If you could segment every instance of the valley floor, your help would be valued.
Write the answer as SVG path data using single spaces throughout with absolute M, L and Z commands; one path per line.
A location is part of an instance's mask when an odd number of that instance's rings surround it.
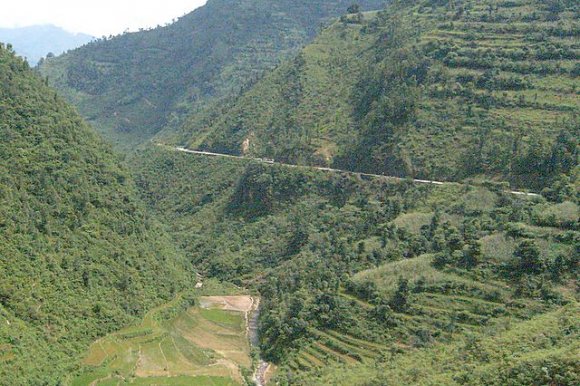
M 195 297 L 194 306 L 188 306 L 188 302 L 183 295 L 178 295 L 173 301 L 150 311 L 145 317 L 140 325 L 127 328 L 107 336 L 93 343 L 83 361 L 84 371 L 72 381 L 74 386 L 89 385 L 96 386 L 129 384 L 142 385 L 208 385 L 223 386 L 247 384 L 246 379 L 251 378 L 252 359 L 249 338 L 249 319 L 259 303 L 256 298 L 247 295 L 227 296 L 205 296 Z

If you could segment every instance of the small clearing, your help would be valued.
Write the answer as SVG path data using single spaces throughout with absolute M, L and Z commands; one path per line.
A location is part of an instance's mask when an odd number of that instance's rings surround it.
M 250 296 L 205 296 L 200 298 L 200 307 L 207 309 L 218 309 L 232 311 L 242 312 L 246 313 L 251 311 L 254 303 L 254 299 Z

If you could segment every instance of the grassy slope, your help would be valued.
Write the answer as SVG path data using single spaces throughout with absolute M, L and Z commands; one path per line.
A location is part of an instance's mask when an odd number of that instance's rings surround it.
M 534 0 L 507 2 L 493 0 L 479 1 L 411 1 L 389 7 L 387 12 L 365 15 L 369 21 L 361 24 L 338 22 L 325 31 L 295 59 L 282 65 L 237 99 L 206 117 L 202 116 L 186 125 L 182 141 L 192 146 L 312 164 L 332 164 L 350 168 L 392 174 L 451 179 L 483 175 L 510 180 L 516 185 L 542 188 L 541 174 L 552 167 L 547 160 L 552 145 L 562 130 L 577 138 L 580 107 L 578 69 L 580 65 L 577 41 L 579 27 L 574 2 L 546 2 Z M 570 147 L 572 163 L 577 164 L 577 144 Z
M 172 245 L 163 230 L 147 215 L 136 194 L 134 182 L 108 146 L 99 139 L 71 107 L 67 105 L 32 72 L 25 63 L 0 46 L 0 134 L 3 140 L 0 146 L 0 305 L 0 384 L 57 384 L 76 362 L 75 356 L 95 338 L 131 322 L 148 308 L 173 296 L 174 292 L 192 281 L 188 278 L 192 270 Z
M 278 380 L 283 383 L 339 382 L 330 374 L 339 366 L 346 375 L 354 365 L 353 377 L 370 375 L 369 366 L 387 366 L 392 355 L 412 360 L 414 354 L 429 356 L 438 347 L 455 347 L 453 342 L 470 342 L 473 336 L 479 339 L 500 339 L 505 330 L 517 332 L 518 325 L 528 319 L 557 313 L 563 303 L 575 304 L 577 223 L 562 206 L 578 214 L 576 203 L 550 204 L 541 199 L 521 199 L 480 187 L 455 185 L 440 187 L 420 186 L 357 178 L 277 166 L 259 166 L 247 161 L 218 159 L 171 152 L 157 148 L 146 150 L 133 161 L 143 198 L 170 228 L 172 234 L 206 275 L 229 280 L 259 289 L 262 296 L 262 324 L 263 354 L 280 365 Z M 546 271 L 528 278 L 509 275 L 517 261 L 513 253 L 521 241 L 530 237 L 539 247 Z M 432 266 L 435 254 L 452 247 L 465 252 L 473 239 L 480 241 L 482 254 L 478 265 L 470 270 L 461 266 L 462 251 L 441 267 Z M 386 306 L 395 295 L 400 277 L 408 279 L 410 292 L 408 309 L 390 311 Z M 557 363 L 559 353 L 539 350 L 537 356 L 550 367 Z M 556 346 L 567 353 L 577 345 L 577 336 L 569 336 Z M 507 361 L 501 371 L 516 371 L 525 362 Z M 523 354 L 523 348 L 513 345 L 515 355 Z M 500 366 L 500 361 L 494 356 L 489 366 Z M 575 306 L 570 305 L 566 313 L 575 312 Z M 558 266 L 560 257 L 569 262 Z M 451 365 L 461 366 L 459 358 Z M 435 365 L 425 371 L 438 371 Z M 428 230 L 434 222 L 436 231 Z
M 113 142 L 121 147 L 130 147 L 148 139 L 164 127 L 178 127 L 182 119 L 193 113 L 197 113 L 210 103 L 235 94 L 261 76 L 263 72 L 278 64 L 281 59 L 293 55 L 297 49 L 312 39 L 320 23 L 345 11 L 350 4 L 349 0 L 240 1 L 210 0 L 207 4 L 168 26 L 119 36 L 103 41 L 96 42 L 44 63 L 40 70 L 62 94 L 78 107 L 82 114 Z M 361 5 L 376 8 L 382 7 L 383 0 L 364 0 Z

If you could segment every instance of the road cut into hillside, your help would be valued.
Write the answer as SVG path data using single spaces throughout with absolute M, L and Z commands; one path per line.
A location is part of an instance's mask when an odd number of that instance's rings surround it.
M 427 180 L 423 179 L 409 179 L 400 177 L 360 172 L 338 169 L 327 167 L 289 164 L 270 159 L 258 158 L 243 156 L 239 156 L 228 154 L 204 151 L 192 150 L 182 147 L 173 147 L 160 143 L 156 143 L 157 146 L 161 146 L 169 149 L 175 151 L 204 156 L 230 158 L 245 160 L 252 160 L 256 162 L 279 165 L 294 168 L 301 168 L 336 173 L 337 173 L 383 179 L 387 179 L 399 181 L 411 181 L 417 184 L 425 184 L 441 186 L 446 185 L 454 185 L 461 184 L 460 182 Z M 508 193 L 520 196 L 535 197 L 540 197 L 540 194 L 526 191 L 507 190 Z

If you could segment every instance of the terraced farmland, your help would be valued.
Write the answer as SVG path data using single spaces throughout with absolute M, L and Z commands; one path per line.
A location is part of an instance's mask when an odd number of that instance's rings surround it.
M 562 308 L 507 327 L 497 335 L 475 334 L 466 338 L 406 353 L 402 352 L 390 356 L 388 361 L 378 366 L 377 363 L 364 363 L 355 367 L 343 367 L 333 364 L 320 373 L 311 372 L 309 376 L 297 379 L 295 383 L 302 385 L 318 385 L 339 384 L 343 385 L 398 384 L 445 385 L 468 384 L 508 385 L 537 384 L 529 381 L 543 372 L 545 379 L 553 378 L 560 381 L 545 384 L 578 384 L 577 362 L 578 350 L 578 332 L 574 322 L 579 310 L 577 304 L 570 304 Z
M 436 342 L 449 342 L 458 337 L 479 333 L 483 325 L 492 328 L 510 325 L 514 321 L 523 320 L 550 310 L 550 306 L 535 301 L 516 297 L 507 285 L 500 281 L 487 280 L 483 283 L 474 278 L 470 280 L 449 270 L 436 269 L 432 264 L 433 255 L 424 255 L 416 258 L 389 263 L 380 267 L 361 272 L 353 277 L 352 283 L 339 294 L 366 321 L 360 322 L 361 328 L 345 326 L 338 329 L 312 329 L 310 342 L 291 356 L 287 364 L 289 369 L 299 372 L 322 370 L 330 366 L 345 365 L 349 366 L 370 365 L 391 355 L 429 346 Z M 398 283 L 407 280 L 409 290 L 408 297 L 409 305 L 403 310 L 392 310 L 382 299 L 393 298 L 398 290 Z M 371 319 L 382 320 L 381 328 L 387 328 L 385 335 L 371 335 L 367 333 L 377 327 Z M 365 332 L 357 337 L 360 331 Z
M 420 5 L 413 10 L 410 16 L 419 30 L 421 25 L 433 27 L 420 36 L 420 43 L 428 57 L 434 61 L 437 74 L 427 88 L 426 98 L 421 101 L 416 131 L 404 139 L 404 145 L 422 167 L 431 168 L 438 174 L 455 168 L 465 170 L 465 175 L 475 172 L 491 175 L 502 174 L 516 184 L 532 186 L 535 182 L 528 177 L 534 173 L 541 174 L 541 167 L 532 164 L 544 144 L 538 138 L 555 140 L 567 124 L 571 126 L 580 112 L 578 71 L 580 64 L 578 9 L 571 6 L 572 2 L 543 1 L 535 0 L 502 1 L 461 1 L 444 9 Z M 463 147 L 480 158 L 471 169 L 461 163 L 468 162 L 455 154 L 440 152 L 448 146 Z
M 416 258 L 392 263 L 357 274 L 354 279 L 354 291 L 371 286 L 377 289 L 377 295 L 384 299 L 393 298 L 398 290 L 397 287 L 403 280 L 407 282 L 409 304 L 403 312 L 399 311 L 392 313 L 393 334 L 406 338 L 411 337 L 411 342 L 418 346 L 422 343 L 428 343 L 434 339 L 446 339 L 457 333 L 468 333 L 481 327 L 499 324 L 503 320 L 527 318 L 536 313 L 546 311 L 549 307 L 530 300 L 517 297 L 507 283 L 497 280 L 479 281 L 477 277 L 468 278 L 459 275 L 450 270 L 436 269 L 432 263 L 434 256 L 424 255 Z M 426 336 L 422 335 L 422 331 L 432 331 Z M 400 321 L 404 321 L 404 329 L 400 327 Z
M 577 3 L 572 0 L 483 0 L 415 0 L 394 2 L 381 12 L 367 13 L 359 24 L 344 18 L 327 29 L 293 61 L 282 65 L 237 99 L 225 114 L 220 110 L 211 115 L 217 119 L 202 118 L 182 141 L 192 147 L 277 159 L 292 163 L 331 166 L 335 168 L 442 181 L 487 178 L 508 182 L 515 187 L 540 190 L 561 174 L 569 174 L 569 167 L 558 169 L 548 155 L 553 149 L 570 147 L 578 126 L 580 78 L 580 28 Z
M 124 384 L 147 385 L 209 385 L 224 386 L 244 384 L 244 377 L 251 373 L 252 362 L 247 334 L 247 313 L 252 310 L 253 300 L 248 296 L 226 297 L 242 307 L 224 307 L 217 299 L 222 297 L 203 297 L 196 299 L 194 307 L 184 307 L 184 299 L 179 296 L 171 302 L 151 311 L 147 314 L 140 325 L 127 328 L 96 341 L 91 347 L 83 362 L 86 370 L 73 381 L 73 385 L 119 385 Z
M 387 346 L 359 339 L 353 336 L 332 330 L 321 331 L 317 330 L 313 333 L 317 337 L 315 342 L 300 351 L 300 353 L 289 362 L 289 368 L 296 370 L 312 370 L 316 368 L 322 368 L 332 364 L 342 364 L 351 365 L 359 363 L 372 363 L 383 351 L 387 350 Z

